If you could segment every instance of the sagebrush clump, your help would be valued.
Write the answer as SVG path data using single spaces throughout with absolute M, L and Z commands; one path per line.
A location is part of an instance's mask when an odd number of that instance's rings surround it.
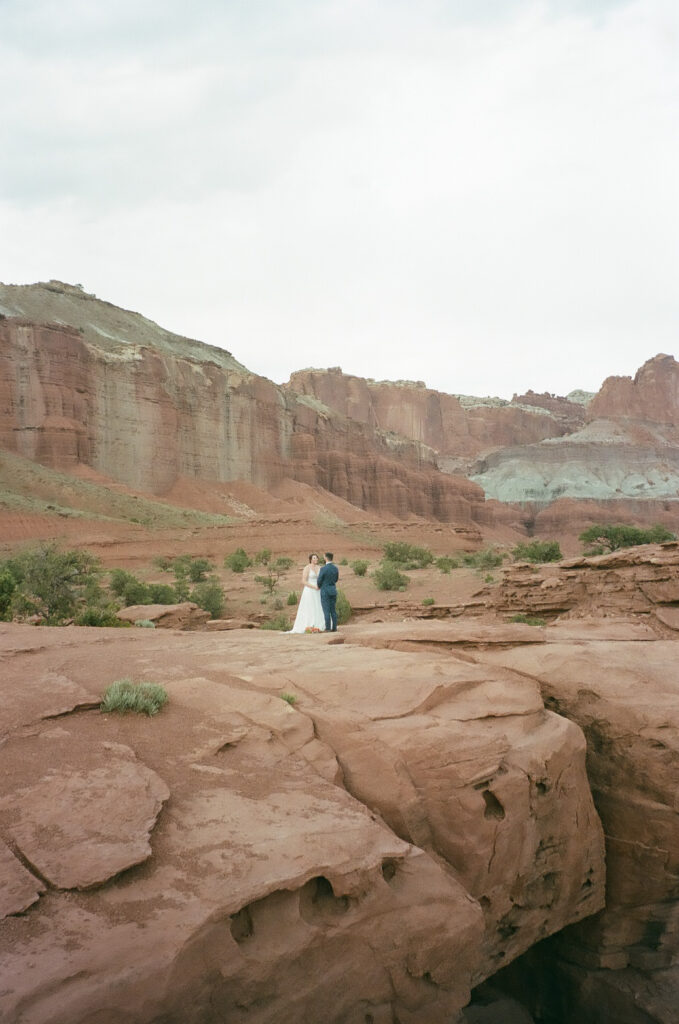
M 164 688 L 158 684 L 146 681 L 135 682 L 129 678 L 123 678 L 112 683 L 105 692 L 100 707 L 101 713 L 120 712 L 134 712 L 152 716 L 158 713 L 167 702 L 169 698 Z

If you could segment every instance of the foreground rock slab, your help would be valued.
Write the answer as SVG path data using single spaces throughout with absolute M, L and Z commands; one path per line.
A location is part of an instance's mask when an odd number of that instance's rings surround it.
M 23 654 L 6 659 L 1 687 L 18 692 L 23 679 L 52 667 L 78 687 L 99 680 L 102 692 L 117 675 L 164 684 L 171 699 L 158 717 L 120 716 L 83 708 L 45 721 L 30 697 L 1 749 L 3 780 L 0 834 L 8 843 L 24 842 L 45 878 L 47 891 L 26 911 L 7 918 L 0 934 L 0 1014 L 24 1024 L 151 1024 L 350 1022 L 401 1020 L 402 1024 L 450 1024 L 469 1000 L 471 987 L 545 936 L 597 910 L 603 903 L 603 844 L 584 770 L 584 739 L 578 727 L 544 708 L 537 683 L 509 669 L 482 668 L 448 650 L 392 651 L 357 645 L 346 630 L 343 645 L 265 631 L 198 632 L 84 629 L 48 630 L 12 625 L 0 641 Z M 124 871 L 95 828 L 82 829 L 81 789 L 60 810 L 63 836 L 38 826 L 76 778 L 90 789 L 86 821 L 108 814 L 98 782 L 106 765 L 108 786 L 133 787 L 133 780 L 156 778 L 155 801 L 167 798 L 150 832 L 151 857 Z M 80 870 L 65 875 L 70 857 L 64 837 L 76 838 Z M 138 795 L 138 831 L 145 831 L 153 812 Z M 77 894 L 61 891 L 63 884 L 91 885 Z
M 0 817 L 22 855 L 50 885 L 60 889 L 85 889 L 102 884 L 122 871 L 145 861 L 151 854 L 149 837 L 163 804 L 169 798 L 169 791 L 158 775 L 136 760 L 131 749 L 120 744 L 104 743 L 73 757 L 71 736 L 62 729 L 43 732 L 43 747 L 49 747 L 49 760 L 60 767 L 51 767 L 33 784 L 2 795 L 0 799 Z M 43 752 L 29 742 L 24 744 L 23 774 L 39 774 L 44 767 Z M 0 749 L 0 791 L 5 790 L 7 781 L 17 778 L 10 763 L 5 769 L 5 751 Z
M 38 900 L 40 894 L 44 891 L 44 887 L 38 879 L 27 870 L 4 843 L 0 842 L 0 918 L 21 913 Z

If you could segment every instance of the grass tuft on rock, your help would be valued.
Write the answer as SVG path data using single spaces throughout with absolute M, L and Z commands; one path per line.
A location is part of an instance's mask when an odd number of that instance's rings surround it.
M 168 694 L 162 686 L 146 681 L 134 682 L 130 677 L 114 681 L 107 689 L 104 694 L 100 709 L 102 713 L 117 712 L 134 712 L 151 716 L 156 715 L 168 701 Z

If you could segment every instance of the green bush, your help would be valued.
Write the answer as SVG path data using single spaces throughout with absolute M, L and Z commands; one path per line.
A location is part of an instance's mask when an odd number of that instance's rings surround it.
M 298 595 L 294 590 L 288 594 L 287 601 L 287 606 L 292 606 L 297 605 L 299 600 Z
M 281 614 L 262 623 L 261 628 L 266 630 L 289 631 L 291 627 L 288 619 L 285 615 Z
M 422 599 L 422 605 L 425 606 L 431 606 L 435 604 L 435 599 L 432 597 L 426 597 Z
M 459 567 L 459 563 L 455 560 L 447 556 L 443 556 L 436 559 L 435 564 L 438 569 L 444 574 L 449 574 L 451 570 Z
M 433 562 L 434 557 L 429 549 L 411 545 L 405 542 L 390 542 L 385 544 L 383 561 L 392 563 L 405 570 L 424 568 Z
M 537 616 L 532 616 L 525 613 L 518 613 L 511 617 L 509 621 L 515 623 L 522 623 L 535 626 L 543 626 L 547 623 L 545 619 Z
M 512 554 L 515 560 L 520 561 L 526 561 L 532 563 L 545 563 L 561 561 L 563 557 L 558 541 L 535 541 L 519 544 L 513 549 Z
M 150 583 L 147 586 L 149 599 L 149 603 L 170 605 L 177 602 L 177 593 L 174 587 L 168 584 Z
M 4 579 L 3 592 L 4 617 L 16 613 L 19 618 L 38 614 L 47 624 L 56 625 L 75 616 L 86 604 L 99 602 L 103 596 L 98 580 L 101 571 L 99 561 L 87 551 L 62 550 L 53 542 L 23 552 L 0 565 L 0 573 Z M 13 578 L 14 586 L 12 590 L 8 577 Z
M 398 566 L 392 562 L 385 559 L 378 565 L 373 575 L 373 578 L 378 589 L 384 591 L 392 591 L 405 589 L 409 582 L 407 577 L 400 572 Z
M 595 524 L 588 528 L 579 535 L 579 539 L 585 544 L 595 544 L 602 546 L 610 551 L 625 547 L 676 540 L 676 536 L 664 527 L 658 524 L 646 529 L 624 524 Z
M 7 621 L 11 619 L 12 599 L 17 586 L 16 580 L 10 571 L 5 568 L 0 568 L 0 621 Z
M 113 569 L 110 574 L 109 588 L 118 597 L 125 606 L 129 606 L 152 603 L 148 586 L 131 573 L 123 569 Z
M 213 564 L 208 560 L 204 558 L 197 558 L 195 559 L 190 559 L 188 564 L 186 573 L 189 579 L 193 583 L 197 583 L 205 581 L 208 575 L 214 568 Z
M 161 571 L 165 572 L 169 571 L 172 565 L 172 561 L 169 557 L 165 556 L 155 556 L 152 560 L 152 564 Z
M 150 628 L 154 629 L 157 628 L 155 622 L 149 619 L 139 619 L 134 621 L 134 626 L 142 628 Z
M 355 575 L 363 578 L 366 574 L 367 570 L 369 566 L 369 562 L 366 560 L 359 559 L 361 560 L 356 560 L 351 563 L 351 567 Z
M 342 590 L 338 588 L 336 606 L 338 625 L 344 625 L 349 621 L 352 615 L 352 608 L 346 596 Z
M 343 558 L 340 562 L 339 564 L 342 566 L 346 566 L 349 564 L 347 559 L 345 558 Z
M 265 549 L 262 549 L 256 553 L 253 560 L 255 565 L 268 565 L 272 558 L 272 553 L 271 549 Z
M 202 609 L 209 612 L 212 619 L 217 619 L 221 617 L 223 613 L 225 601 L 224 591 L 217 576 L 213 576 L 208 579 L 200 582 L 195 585 L 189 596 L 191 601 L 195 602 Z
M 252 564 L 252 563 L 242 546 L 224 558 L 224 566 L 236 573 L 241 573 Z
M 503 554 L 496 549 L 489 547 L 478 552 L 463 554 L 463 562 L 465 566 L 476 568 L 481 570 L 485 570 L 502 565 L 504 558 Z
M 297 697 L 292 694 L 284 692 L 280 694 L 281 699 L 287 703 L 292 706 L 297 702 Z
M 116 681 L 109 686 L 105 692 L 100 708 L 102 713 L 131 711 L 152 716 L 158 713 L 168 700 L 168 694 L 162 686 L 149 682 L 141 681 L 135 684 L 130 678 L 124 678 Z
M 76 624 L 81 626 L 98 627 L 111 627 L 115 628 L 128 627 L 129 623 L 117 618 L 114 610 L 110 607 L 100 607 L 92 606 L 84 609 L 76 619 Z

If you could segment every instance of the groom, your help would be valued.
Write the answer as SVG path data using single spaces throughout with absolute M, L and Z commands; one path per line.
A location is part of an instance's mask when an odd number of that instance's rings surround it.
M 339 570 L 333 562 L 333 553 L 325 552 L 325 564 L 320 570 L 317 581 L 320 592 L 321 603 L 325 620 L 325 631 L 337 631 L 337 620 L 336 605 L 337 593 L 336 584 L 339 577 Z

